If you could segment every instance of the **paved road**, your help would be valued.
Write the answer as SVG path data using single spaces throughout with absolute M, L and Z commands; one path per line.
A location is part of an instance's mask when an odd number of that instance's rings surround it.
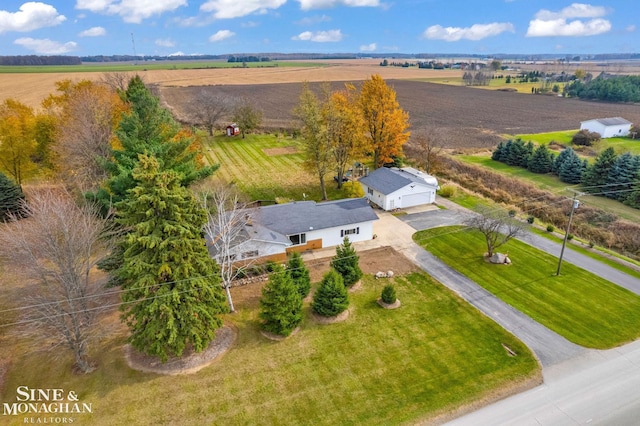
M 619 348 L 600 352 L 595 351 L 584 357 L 569 361 L 568 365 L 553 367 L 560 371 L 545 374 L 545 384 L 480 409 L 470 414 L 454 420 L 448 424 L 454 426 L 541 425 L 555 426 L 568 425 L 602 425 L 628 426 L 640 424 L 640 399 L 637 394 L 640 387 L 640 341 Z M 570 373 L 561 371 L 564 366 Z

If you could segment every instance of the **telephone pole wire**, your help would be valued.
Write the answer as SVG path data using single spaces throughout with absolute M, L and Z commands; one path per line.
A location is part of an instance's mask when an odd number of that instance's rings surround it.
M 556 276 L 560 276 L 561 267 L 564 253 L 570 230 L 572 219 L 575 210 L 579 205 L 581 201 L 577 200 L 578 192 L 574 192 L 573 201 L 571 210 L 564 238 L 560 255 L 557 269 Z

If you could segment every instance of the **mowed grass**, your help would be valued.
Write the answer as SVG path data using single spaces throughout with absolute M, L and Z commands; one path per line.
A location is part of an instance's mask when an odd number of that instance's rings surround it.
M 557 176 L 550 174 L 538 174 L 531 172 L 524 168 L 510 166 L 498 161 L 492 160 L 490 156 L 482 155 L 467 156 L 461 155 L 455 157 L 462 161 L 484 167 L 496 172 L 519 179 L 544 190 L 560 195 L 573 196 L 573 192 L 569 188 L 580 190 L 579 185 L 570 185 L 559 180 Z M 615 200 L 604 197 L 589 195 L 580 196 L 580 201 L 586 204 L 614 214 L 624 219 L 636 222 L 640 222 L 640 211 Z
M 93 403 L 93 413 L 74 416 L 78 423 L 100 425 L 145 424 L 218 425 L 360 425 L 412 423 L 446 413 L 462 405 L 496 397 L 500 391 L 540 383 L 539 368 L 530 351 L 513 336 L 424 273 L 416 273 L 393 278 L 402 307 L 395 310 L 384 310 L 375 302 L 387 280 L 376 280 L 370 275 L 365 277 L 362 288 L 350 294 L 350 317 L 342 323 L 319 325 L 313 321 L 306 303 L 304 321 L 298 333 L 281 342 L 270 341 L 259 333 L 257 316 L 259 288 L 234 288 L 238 312 L 225 318 L 237 327 L 238 337 L 232 349 L 211 365 L 195 374 L 180 376 L 163 376 L 130 370 L 123 359 L 124 330 L 109 336 L 93 349 L 99 363 L 99 370 L 88 376 L 71 375 L 69 359 L 52 359 L 45 353 L 33 352 L 15 360 L 7 379 L 4 401 L 14 401 L 16 386 L 75 390 L 81 402 Z M 11 424 L 23 424 L 22 416 L 2 419 Z M 518 355 L 510 357 L 503 344 Z
M 240 136 L 229 137 L 225 136 L 216 136 L 205 145 L 205 155 L 210 163 L 219 163 L 220 167 L 213 178 L 229 183 L 233 183 L 252 200 L 274 200 L 279 197 L 294 200 L 302 200 L 305 193 L 307 199 L 319 201 L 322 197 L 318 177 L 303 168 L 304 157 L 302 153 L 301 140 L 286 136 L 269 134 L 250 135 L 244 139 Z M 332 174 L 326 176 L 325 182 L 329 199 L 341 198 L 342 194 L 336 187 Z
M 613 147 L 616 153 L 621 154 L 627 152 L 640 156 L 640 139 L 632 139 L 625 137 L 618 137 L 616 138 L 610 138 L 602 139 L 589 148 L 598 153 L 609 147 Z M 579 129 L 572 130 L 533 134 L 521 134 L 510 136 L 514 138 L 520 138 L 525 141 L 531 141 L 539 145 L 543 144 L 548 145 L 550 142 L 555 141 L 568 146 L 572 146 L 572 137 Z
M 602 349 L 614 347 L 640 338 L 640 296 L 566 262 L 562 266 L 561 276 L 555 276 L 558 259 L 515 239 L 500 248 L 500 252 L 508 252 L 513 262 L 512 266 L 494 265 L 486 262 L 482 255 L 486 250 L 484 239 L 477 231 L 463 230 L 459 227 L 444 227 L 419 232 L 413 236 L 415 240 L 446 263 L 517 309 L 571 341 L 585 347 Z

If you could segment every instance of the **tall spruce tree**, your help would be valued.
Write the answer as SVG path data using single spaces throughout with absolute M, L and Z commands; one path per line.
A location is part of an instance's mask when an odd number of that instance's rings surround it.
M 341 275 L 332 268 L 328 273 L 325 274 L 314 296 L 312 306 L 312 310 L 319 315 L 327 317 L 335 316 L 341 313 L 347 309 L 349 304 L 348 293 Z
M 552 170 L 553 164 L 553 154 L 549 150 L 546 145 L 541 145 L 536 148 L 531 157 L 529 161 L 528 168 L 531 172 L 543 174 L 548 173 Z
M 359 258 L 348 237 L 345 236 L 341 245 L 337 246 L 336 250 L 336 254 L 332 259 L 330 263 L 331 267 L 337 271 L 342 276 L 345 287 L 350 287 L 360 280 L 363 274 L 359 266 Z
M 600 153 L 596 158 L 595 162 L 584 171 L 581 182 L 586 191 L 594 193 L 603 191 L 606 187 L 608 177 L 617 157 L 613 148 L 609 147 Z
M 574 184 L 578 184 L 581 182 L 584 171 L 586 167 L 586 162 L 581 160 L 572 149 L 569 154 L 564 159 L 560 166 L 558 173 L 559 179 L 563 182 Z
M 559 174 L 562 165 L 568 158 L 573 156 L 576 155 L 574 150 L 570 147 L 568 147 L 560 152 L 560 154 L 555 158 L 552 171 L 556 174 Z
M 640 171 L 640 157 L 627 152 L 616 158 L 607 178 L 607 186 L 603 190 L 605 196 L 616 200 L 623 201 L 628 197 L 633 184 L 635 182 Z
M 640 171 L 636 176 L 635 183 L 631 186 L 632 192 L 625 198 L 624 203 L 625 204 L 635 208 L 640 209 Z
M 0 222 L 6 221 L 11 216 L 21 216 L 22 209 L 21 206 L 24 199 L 24 195 L 20 187 L 5 175 L 4 173 L 0 172 Z
M 299 292 L 299 289 L 293 281 L 289 273 L 285 272 L 283 267 L 276 265 L 269 277 L 269 281 L 262 290 L 262 297 L 260 301 L 260 311 L 259 316 L 262 321 L 261 328 L 268 332 L 283 336 L 288 336 L 302 322 L 302 299 Z
M 172 356 L 181 356 L 185 348 L 192 348 L 197 352 L 205 349 L 215 337 L 215 331 L 223 324 L 219 314 L 226 312 L 225 297 L 221 286 L 217 266 L 207 251 L 201 232 L 207 217 L 206 213 L 192 194 L 180 182 L 181 176 L 173 170 L 161 170 L 159 161 L 151 156 L 141 155 L 137 166 L 131 175 L 137 185 L 129 191 L 129 196 L 116 206 L 118 213 L 117 222 L 128 231 L 124 241 L 124 261 L 117 271 L 123 287 L 121 308 L 123 321 L 129 326 L 131 333 L 129 341 L 135 348 L 147 354 L 159 357 L 163 362 Z
M 296 286 L 301 297 L 303 300 L 308 295 L 311 287 L 311 282 L 309 269 L 306 266 L 301 256 L 298 252 L 293 252 L 288 261 L 287 267 L 287 271 Z

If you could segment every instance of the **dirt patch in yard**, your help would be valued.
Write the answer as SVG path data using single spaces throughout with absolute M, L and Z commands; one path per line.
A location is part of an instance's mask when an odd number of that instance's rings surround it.
M 295 147 L 291 146 L 286 147 L 263 149 L 263 152 L 268 156 L 275 156 L 291 154 L 297 154 L 299 150 Z

